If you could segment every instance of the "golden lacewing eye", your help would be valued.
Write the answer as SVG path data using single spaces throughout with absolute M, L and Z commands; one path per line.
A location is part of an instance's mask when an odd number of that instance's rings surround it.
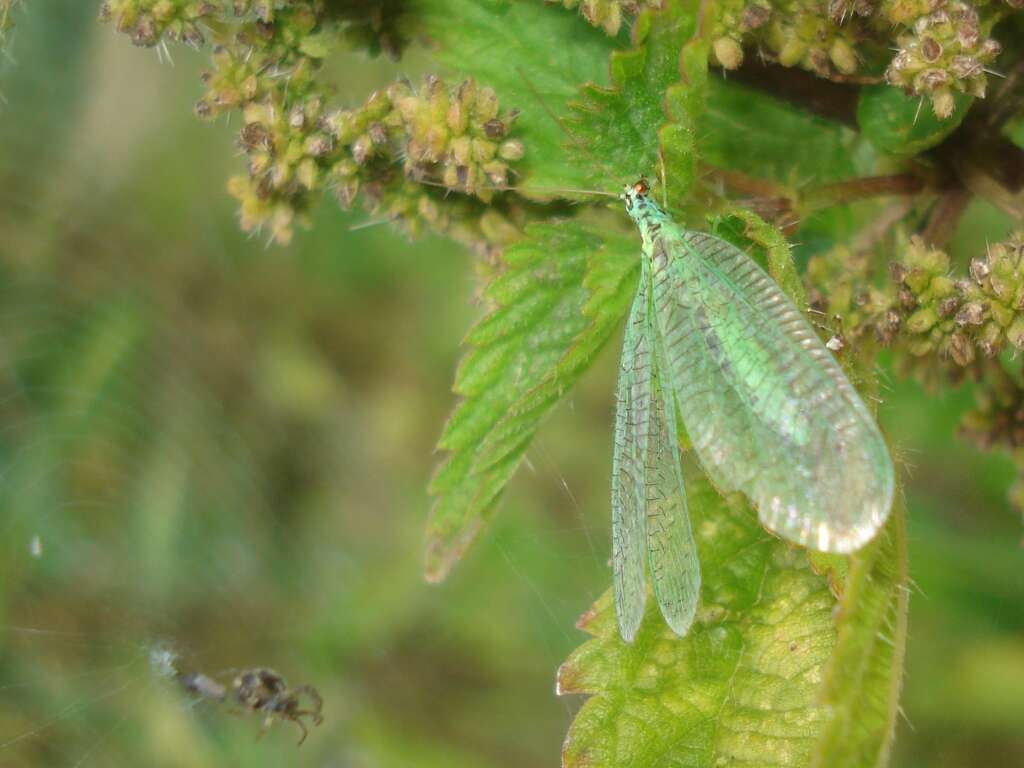
M 634 184 L 633 187 L 635 193 L 642 196 L 647 194 L 649 190 L 649 186 L 646 180 L 641 179 Z

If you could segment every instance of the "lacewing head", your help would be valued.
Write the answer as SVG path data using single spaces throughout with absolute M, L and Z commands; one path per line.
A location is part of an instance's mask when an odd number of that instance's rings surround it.
M 625 186 L 620 197 L 624 202 L 627 213 L 635 220 L 639 222 L 647 213 L 658 209 L 656 205 L 649 197 L 650 187 L 646 179 L 640 179 L 634 183 Z
M 638 199 L 645 198 L 649 192 L 649 187 L 648 183 L 645 179 L 641 179 L 632 184 L 625 185 L 623 192 L 619 197 L 624 201 L 628 212 L 632 212 Z

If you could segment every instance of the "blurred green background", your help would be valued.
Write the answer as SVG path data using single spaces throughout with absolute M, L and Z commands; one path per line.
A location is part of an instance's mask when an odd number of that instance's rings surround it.
M 615 351 L 609 348 L 536 440 L 491 529 L 445 585 L 429 588 L 420 578 L 421 540 L 434 442 L 454 401 L 449 389 L 461 337 L 478 312 L 472 257 L 448 241 L 409 241 L 325 201 L 312 227 L 284 249 L 241 235 L 224 180 L 239 167 L 231 124 L 201 124 L 190 114 L 203 55 L 175 48 L 172 63 L 96 23 L 96 3 L 38 3 L 18 12 L 18 27 L 0 69 L 0 505 L 0 766 L 556 766 L 561 740 L 579 702 L 554 696 L 555 668 L 584 637 L 572 624 L 608 584 L 608 483 Z M 914 385 L 893 381 L 881 414 L 906 468 L 913 583 L 904 706 L 893 764 L 900 766 L 1024 765 L 1024 562 L 1021 521 L 1004 500 L 1013 469 L 1001 456 L 979 454 L 953 437 L 960 413 L 972 403 L 968 389 L 929 399 Z M 298 728 L 281 722 L 256 742 L 259 720 L 189 696 L 152 661 L 168 650 L 179 670 L 231 677 L 227 670 L 269 665 L 296 684 L 312 683 L 324 697 L 324 722 L 297 751 Z M 398 73 L 417 75 L 424 63 L 391 64 L 355 58 L 335 62 L 340 101 L 356 102 Z M 959 242 L 990 223 L 991 211 L 977 209 Z

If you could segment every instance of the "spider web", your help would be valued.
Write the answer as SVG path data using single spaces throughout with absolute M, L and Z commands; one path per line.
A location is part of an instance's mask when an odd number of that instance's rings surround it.
M 443 588 L 427 587 L 419 575 L 426 486 L 434 440 L 451 402 L 447 394 L 461 336 L 476 311 L 463 300 L 475 290 L 462 254 L 443 243 L 409 245 L 381 226 L 349 232 L 365 215 L 347 219 L 326 204 L 313 229 L 288 249 L 270 249 L 241 235 L 223 182 L 238 166 L 224 149 L 234 140 L 232 125 L 200 125 L 190 114 L 201 56 L 140 50 L 95 20 L 96 7 L 23 9 L 0 74 L 0 461 L 0 574 L 0 766 L 239 765 L 522 765 L 554 760 L 573 707 L 553 696 L 554 670 L 580 638 L 571 624 L 607 584 L 607 482 L 592 472 L 609 458 L 612 358 L 536 442 L 492 532 Z M 263 717 L 185 690 L 178 677 L 199 672 L 229 687 L 239 670 L 271 666 L 294 686 L 312 684 L 324 699 L 324 722 L 297 752 L 298 727 L 279 722 L 256 742 Z M 359 78 L 342 87 L 360 96 L 395 73 L 363 61 Z

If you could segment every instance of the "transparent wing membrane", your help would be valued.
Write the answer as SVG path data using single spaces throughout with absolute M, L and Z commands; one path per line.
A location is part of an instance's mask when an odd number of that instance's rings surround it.
M 883 437 L 857 394 L 809 324 L 768 275 L 743 252 L 714 236 L 665 228 L 655 242 L 652 260 L 655 321 L 665 349 L 666 376 L 676 394 L 680 412 L 701 463 L 714 482 L 724 491 L 741 490 L 756 504 L 762 523 L 783 537 L 819 550 L 844 553 L 853 551 L 872 538 L 888 516 L 893 492 L 893 468 Z
M 700 585 L 700 566 L 689 517 L 679 453 L 674 396 L 671 391 L 664 389 L 661 379 L 663 351 L 656 342 L 655 368 L 652 380 L 652 399 L 645 479 L 647 507 L 646 514 L 648 554 L 652 582 L 661 613 L 670 627 L 681 636 L 689 631 L 697 608 Z
M 660 385 L 658 360 L 661 356 L 648 299 L 649 270 L 645 269 L 627 324 L 619 377 L 612 489 L 613 568 L 617 613 L 621 637 L 631 643 L 643 618 L 646 593 L 644 561 L 648 563 L 658 605 L 670 628 L 684 636 L 693 622 L 699 595 L 700 573 L 699 562 L 688 516 L 679 453 L 673 396 Z
M 622 196 L 628 213 L 639 226 L 644 246 L 641 281 L 627 325 L 619 380 L 613 477 L 613 548 L 615 596 L 621 636 L 631 642 L 642 620 L 645 599 L 644 547 L 661 613 L 674 631 L 684 636 L 692 623 L 699 597 L 700 567 L 687 509 L 676 429 L 676 407 L 704 470 L 721 492 L 741 491 L 756 505 L 761 523 L 784 538 L 825 552 L 850 553 L 869 541 L 886 521 L 892 505 L 894 470 L 884 439 L 862 400 L 808 322 L 770 277 L 742 251 L 719 238 L 680 229 L 650 198 L 644 180 L 625 187 Z
M 612 482 L 612 533 L 613 577 L 617 616 L 621 637 L 631 643 L 643 618 L 645 600 L 644 555 L 646 532 L 645 510 L 644 465 L 649 417 L 652 359 L 648 327 L 646 281 L 641 280 L 626 326 L 618 383 Z

